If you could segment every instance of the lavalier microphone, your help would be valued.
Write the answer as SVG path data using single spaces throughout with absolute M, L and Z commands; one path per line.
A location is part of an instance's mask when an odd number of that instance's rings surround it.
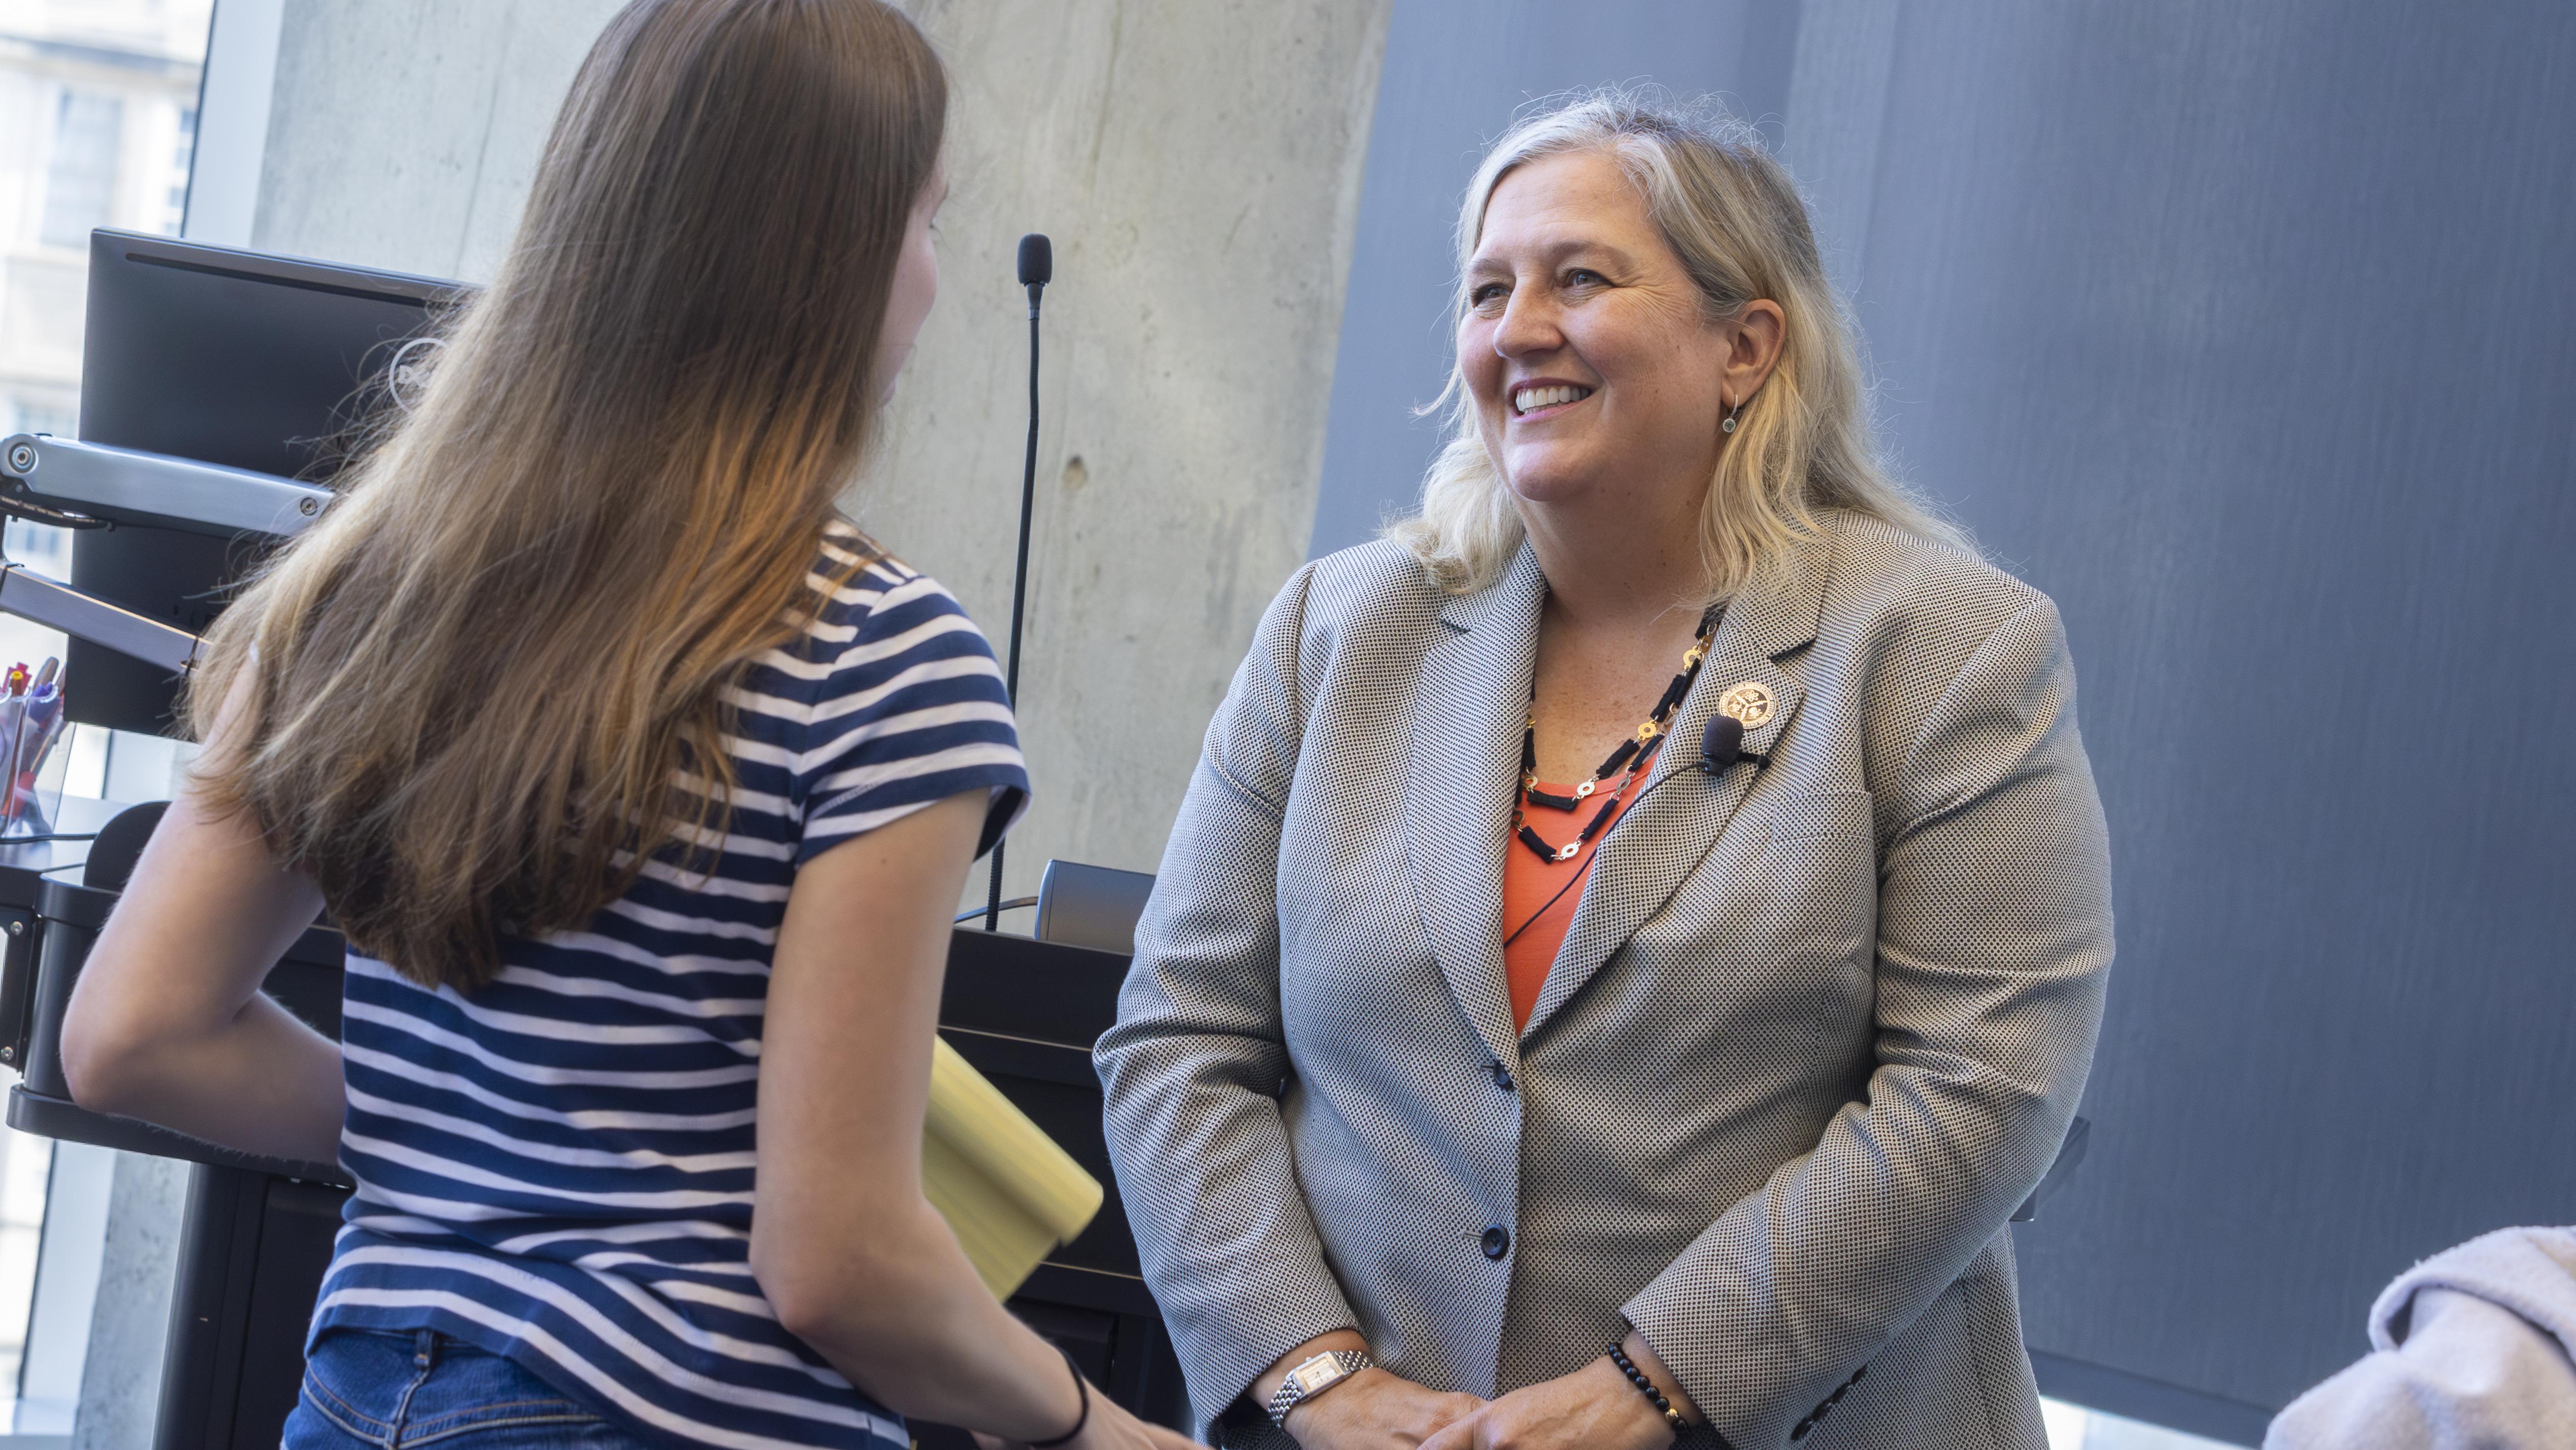
M 1732 766 L 1742 754 L 1743 726 L 1740 721 L 1721 711 L 1713 716 L 1705 730 L 1696 769 L 1707 775 L 1719 775 Z
M 1743 749 L 1745 726 L 1737 719 L 1719 710 L 1705 728 L 1698 758 L 1651 782 L 1629 807 L 1620 813 L 1612 825 L 1613 831 L 1627 822 L 1656 790 L 1688 773 L 1698 773 L 1711 778 L 1711 782 L 1740 763 L 1752 763 L 1757 769 L 1767 764 L 1767 754 Z

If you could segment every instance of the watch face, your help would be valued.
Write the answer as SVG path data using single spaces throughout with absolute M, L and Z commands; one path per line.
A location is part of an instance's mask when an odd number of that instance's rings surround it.
M 1341 1372 L 1339 1364 L 1329 1359 L 1322 1359 L 1301 1365 L 1291 1372 L 1291 1377 L 1295 1382 L 1300 1394 L 1309 1394 L 1339 1377 Z

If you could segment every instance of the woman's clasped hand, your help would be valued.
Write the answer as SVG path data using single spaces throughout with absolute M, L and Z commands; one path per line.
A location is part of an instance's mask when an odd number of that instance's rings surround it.
M 1327 1393 L 1294 1408 L 1284 1426 L 1302 1450 L 1403 1450 L 1431 1443 L 1450 1428 L 1463 1424 L 1488 1406 L 1473 1395 L 1436 1391 L 1377 1367 L 1360 1371 Z
M 1660 1450 L 1675 1439 L 1670 1423 L 1605 1356 L 1574 1372 L 1508 1393 L 1450 1424 L 1422 1444 L 1425 1450 L 1617 1450 Z
M 1675 1439 L 1672 1421 L 1605 1355 L 1568 1374 L 1521 1388 L 1488 1401 L 1469 1393 L 1436 1391 L 1376 1365 L 1361 1370 L 1290 1409 L 1283 1426 L 1302 1450 L 1554 1450 L 1659 1450 Z M 1688 1406 L 1678 1384 L 1640 1336 L 1631 1333 L 1622 1348 L 1675 1404 Z M 1264 1401 L 1278 1388 L 1284 1367 L 1321 1348 L 1358 1348 L 1359 1337 L 1347 1333 L 1327 1336 L 1293 1352 L 1254 1388 Z

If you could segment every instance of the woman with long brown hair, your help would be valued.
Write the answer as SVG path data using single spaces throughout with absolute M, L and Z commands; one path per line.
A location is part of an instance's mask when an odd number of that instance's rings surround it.
M 933 297 L 946 77 L 914 25 L 879 0 L 635 0 L 596 43 L 554 128 L 519 235 L 494 284 L 453 318 L 428 385 L 355 462 L 326 518 L 267 565 L 214 630 L 189 705 L 208 747 L 159 828 L 88 964 L 62 1038 L 79 1100 L 262 1154 L 343 1162 L 358 1183 L 316 1313 L 288 1445 L 903 1446 L 910 1413 L 1011 1440 L 1099 1447 L 1185 1444 L 1120 1412 L 992 1299 L 920 1187 L 920 1139 L 950 902 L 1027 794 L 1008 702 L 986 641 L 942 589 L 880 551 L 835 509 Z M 342 1042 L 309 1030 L 256 991 L 276 957 L 326 906 L 350 940 Z

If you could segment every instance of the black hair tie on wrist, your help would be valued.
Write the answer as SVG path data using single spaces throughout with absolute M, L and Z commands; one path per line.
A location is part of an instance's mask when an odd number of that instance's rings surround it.
M 1649 1399 L 1666 1420 L 1677 1441 L 1687 1435 L 1690 1427 L 1662 1391 L 1636 1366 L 1616 1340 L 1609 1345 L 1608 1352 L 1614 1364 L 1641 1393 Z
M 1052 1439 L 1026 1442 L 1030 1450 L 1048 1450 L 1068 1444 L 1081 1435 L 1087 1427 L 1091 1404 L 1087 1380 L 1080 1367 L 1069 1352 L 1058 1345 L 1059 1352 L 1072 1372 L 1080 1398 L 1080 1407 L 1077 1421 L 1070 1430 Z

